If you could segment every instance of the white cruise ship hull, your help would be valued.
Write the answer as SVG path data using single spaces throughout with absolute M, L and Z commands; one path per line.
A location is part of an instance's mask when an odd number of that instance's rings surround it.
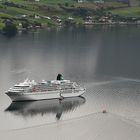
M 76 97 L 82 95 L 85 91 L 85 89 L 77 91 L 53 91 L 37 92 L 26 93 L 10 92 L 5 93 L 10 97 L 12 101 L 28 101 L 35 100 L 33 101 L 37 100 L 52 99 L 54 99 L 59 98 L 59 99 L 71 97 Z

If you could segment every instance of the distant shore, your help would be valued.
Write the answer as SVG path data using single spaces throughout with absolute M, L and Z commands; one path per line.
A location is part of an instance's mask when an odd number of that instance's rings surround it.
M 5 29 L 5 24 L 10 21 L 16 28 L 15 30 L 20 31 L 27 31 L 39 29 L 52 28 L 56 28 L 60 26 L 63 27 L 68 26 L 66 27 L 73 26 L 84 26 L 91 25 L 89 26 L 100 25 L 134 25 L 140 25 L 140 14 L 139 16 L 140 10 L 139 5 L 132 6 L 130 5 L 126 2 L 113 2 L 115 1 L 97 3 L 96 1 L 94 2 L 84 2 L 72 0 L 69 2 L 66 0 L 61 1 L 61 2 L 48 0 L 44 1 L 36 1 L 12 0 L 10 1 L 1 1 L 0 4 L 0 30 L 2 31 L 4 27 Z M 11 29 L 7 29 L 8 33 Z
M 74 28 L 85 27 L 89 27 L 87 26 L 92 27 L 94 27 L 99 26 L 97 27 L 108 26 L 112 26 L 114 27 L 121 26 L 119 27 L 124 26 L 131 26 L 129 25 L 136 26 L 140 26 L 140 24 L 138 23 L 111 23 L 113 24 L 109 23 L 89 23 L 91 24 L 83 23 L 85 24 L 75 25 L 77 24 L 71 25 L 69 25 L 65 26 L 67 25 L 63 25 L 51 26 L 52 27 L 46 26 L 40 26 L 28 28 L 29 29 L 22 28 L 18 29 L 20 28 L 17 29 L 17 33 L 28 32 L 32 32 L 30 31 L 35 32 L 38 30 L 48 30 L 48 29 L 50 30 L 60 28 L 64 29 L 62 28 L 76 27 Z M 1 28 L 0 30 L 0 34 L 2 34 L 8 37 L 11 37 L 16 35 L 15 33 L 10 35 L 10 36 L 5 34 Z

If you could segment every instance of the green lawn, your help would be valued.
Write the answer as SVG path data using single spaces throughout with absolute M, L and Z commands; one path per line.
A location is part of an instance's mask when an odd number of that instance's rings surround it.
M 140 17 L 140 7 L 130 7 L 121 9 L 112 10 L 111 13 L 113 14 L 127 17 Z
M 17 15 L 25 14 L 29 15 L 34 13 L 34 12 L 20 8 L 12 7 L 7 7 L 6 13 L 12 15 L 16 16 Z

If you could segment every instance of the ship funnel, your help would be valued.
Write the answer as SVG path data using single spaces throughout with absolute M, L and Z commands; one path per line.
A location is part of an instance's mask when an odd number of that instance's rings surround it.
M 57 77 L 56 81 L 57 80 L 64 80 L 63 76 L 60 74 L 58 74 Z

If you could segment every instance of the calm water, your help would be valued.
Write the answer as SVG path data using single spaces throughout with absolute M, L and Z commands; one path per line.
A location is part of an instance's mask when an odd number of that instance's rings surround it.
M 0 36 L 0 130 L 4 130 L 33 127 L 47 124 L 56 123 L 59 121 L 69 120 L 83 117 L 89 114 L 100 112 L 104 109 L 111 113 L 122 117 L 136 123 L 136 125 L 140 125 L 140 53 L 140 27 L 133 26 L 115 27 L 107 27 L 88 27 L 61 29 L 41 31 L 20 34 L 13 38 L 5 38 L 4 36 Z M 3 93 L 14 84 L 22 81 L 26 78 L 34 79 L 38 81 L 44 79 L 50 80 L 55 79 L 58 73 L 62 73 L 66 79 L 75 80 L 87 89 L 86 94 L 81 98 L 79 97 L 75 98 L 65 99 L 60 102 L 59 100 L 40 101 L 34 102 L 11 103 L 10 98 Z

